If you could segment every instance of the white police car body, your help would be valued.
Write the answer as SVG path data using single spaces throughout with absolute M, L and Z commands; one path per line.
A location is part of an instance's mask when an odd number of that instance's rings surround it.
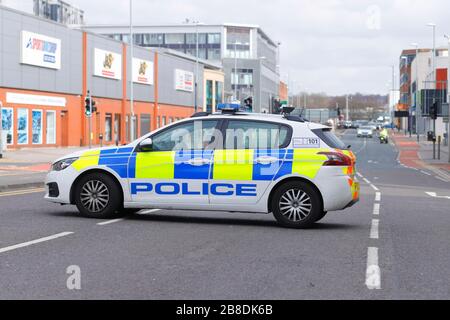
M 305 121 L 298 116 L 257 114 L 233 112 L 208 115 L 197 115 L 152 132 L 125 146 L 93 149 L 72 154 L 55 161 L 46 179 L 46 200 L 64 204 L 75 204 L 83 215 L 90 217 L 104 218 L 144 208 L 178 209 L 267 213 L 271 212 L 282 225 L 290 227 L 306 227 L 322 218 L 328 211 L 341 210 L 354 204 L 359 198 L 359 184 L 355 176 L 355 157 L 327 127 Z

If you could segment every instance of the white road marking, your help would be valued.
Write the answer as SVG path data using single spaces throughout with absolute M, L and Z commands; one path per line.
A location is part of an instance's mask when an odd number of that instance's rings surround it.
M 370 184 L 370 181 L 368 179 L 364 178 L 363 177 L 364 182 L 367 182 L 365 183 Z
M 97 223 L 97 225 L 102 226 L 114 223 L 119 222 L 124 220 L 124 218 L 120 218 L 116 219 L 110 220 L 103 222 Z
M 371 184 L 370 185 L 375 191 L 379 191 L 379 190 L 375 185 Z
M 450 196 L 438 196 L 437 193 L 433 192 L 424 192 L 428 195 L 432 197 L 438 198 L 449 199 L 450 199 Z
M 0 248 L 0 253 L 2 253 L 10 251 L 21 248 L 48 241 L 63 237 L 74 233 L 72 232 L 63 232 L 54 235 L 34 240 L 31 241 L 18 244 L 2 248 Z
M 367 258 L 366 279 L 365 283 L 368 289 L 372 290 L 375 289 L 381 289 L 381 275 L 380 268 L 378 264 L 378 248 L 374 247 L 369 247 L 368 250 Z
M 356 174 L 361 178 L 363 178 L 363 175 L 361 173 L 357 172 Z
M 420 172 L 429 176 L 431 176 L 431 174 L 425 171 L 421 170 L 420 171 Z
M 34 193 L 36 193 L 45 191 L 45 188 L 35 188 L 31 189 L 15 190 L 14 191 L 2 192 L 0 193 L 0 197 L 10 196 L 27 194 Z
M 159 211 L 162 209 L 152 209 L 148 210 L 141 211 L 137 214 L 145 215 L 143 214 L 148 214 Z
M 367 142 L 367 139 L 364 139 L 364 141 L 363 145 L 359 150 L 354 152 L 355 154 L 359 154 L 366 146 Z
M 379 201 L 377 202 L 381 201 L 381 193 L 380 192 L 376 192 L 375 197 L 375 201 Z
M 380 203 L 376 203 L 374 204 L 373 213 L 375 215 L 379 215 L 380 213 Z
M 373 239 L 379 239 L 379 220 L 377 219 L 372 219 L 372 221 L 370 233 L 370 238 Z

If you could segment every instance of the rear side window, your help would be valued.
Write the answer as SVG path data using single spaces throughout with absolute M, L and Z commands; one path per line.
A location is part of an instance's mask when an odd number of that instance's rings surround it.
M 225 132 L 226 137 L 225 140 L 225 149 L 276 149 L 285 147 L 289 143 L 291 131 L 290 128 L 282 124 L 260 121 L 233 120 L 229 120 Z
M 332 148 L 341 149 L 348 149 L 346 145 L 331 131 L 331 128 L 324 128 L 322 129 L 313 129 L 312 132 L 316 135 L 329 146 Z

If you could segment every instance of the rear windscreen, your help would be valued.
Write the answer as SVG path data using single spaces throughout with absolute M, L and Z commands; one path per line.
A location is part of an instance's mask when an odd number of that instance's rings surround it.
M 331 128 L 325 128 L 321 129 L 313 129 L 312 132 L 316 135 L 330 147 L 332 148 L 341 149 L 348 149 L 346 145 L 332 132 L 331 133 Z

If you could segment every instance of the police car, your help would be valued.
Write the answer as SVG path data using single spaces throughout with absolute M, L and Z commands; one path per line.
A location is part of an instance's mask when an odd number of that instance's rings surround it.
M 54 162 L 46 179 L 46 199 L 56 203 L 76 205 L 82 216 L 97 218 L 109 218 L 147 208 L 186 210 L 271 213 L 282 226 L 297 228 L 307 227 L 324 217 L 328 211 L 343 210 L 359 200 L 359 184 L 355 176 L 355 156 L 331 131 L 329 127 L 309 122 L 299 116 L 290 115 L 287 109 L 282 115 L 260 114 L 239 112 L 236 106 L 224 104 L 221 112 L 212 114 L 198 113 L 189 118 L 159 129 L 146 135 L 127 145 L 86 150 L 69 155 Z

